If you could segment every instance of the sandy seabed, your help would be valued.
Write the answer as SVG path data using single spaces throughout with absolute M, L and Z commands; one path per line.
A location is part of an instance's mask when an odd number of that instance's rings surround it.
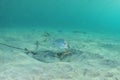
M 27 55 L 24 51 L 6 46 L 4 45 L 0 45 L 0 80 L 120 80 L 120 39 L 119 37 L 111 36 L 108 34 L 90 32 L 82 30 L 72 30 L 68 31 L 64 30 L 52 30 L 47 29 L 37 30 L 33 29 L 29 30 L 21 30 L 17 31 L 12 29 L 8 31 L 7 29 L 5 30 L 1 30 L 0 35 L 0 43 L 2 43 L 21 48 L 26 48 L 30 50 L 34 50 L 36 46 L 35 45 L 35 41 L 39 41 L 40 44 L 39 49 L 40 51 L 44 50 L 48 51 L 52 51 L 56 52 L 60 50 L 59 49 L 53 46 L 52 43 L 55 39 L 65 39 L 68 43 L 70 45 L 71 51 L 72 49 L 74 54 L 74 49 L 76 55 L 72 56 L 68 56 L 63 60 L 59 60 L 49 57 L 51 58 L 46 58 L 42 57 L 42 60 L 38 60 L 34 58 L 30 55 Z

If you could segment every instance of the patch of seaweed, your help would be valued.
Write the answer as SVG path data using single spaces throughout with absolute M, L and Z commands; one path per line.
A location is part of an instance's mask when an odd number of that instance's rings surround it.
M 50 37 L 52 35 L 48 32 L 44 32 L 42 36 L 46 37 Z
M 44 32 L 42 35 L 43 39 L 44 39 L 43 42 L 46 42 L 51 40 L 52 35 L 48 32 Z

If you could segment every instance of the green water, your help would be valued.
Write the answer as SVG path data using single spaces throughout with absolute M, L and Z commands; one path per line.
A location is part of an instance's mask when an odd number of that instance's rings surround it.
M 118 0 L 9 0 L 0 0 L 0 22 L 1 30 L 3 27 L 7 27 L 8 28 L 12 26 L 17 26 L 22 28 L 23 27 L 28 26 L 25 28 L 31 27 L 42 28 L 43 26 L 49 28 L 57 28 L 61 27 L 63 30 L 66 29 L 72 29 L 72 28 L 76 29 L 80 29 L 85 28 L 83 29 L 99 32 L 105 32 L 105 33 L 109 32 L 115 34 L 113 33 L 118 32 L 119 34 L 120 26 L 120 7 L 119 5 L 120 1 Z M 40 27 L 35 27 L 38 26 Z
M 120 78 L 120 0 L 0 0 L 0 80 L 119 80 Z

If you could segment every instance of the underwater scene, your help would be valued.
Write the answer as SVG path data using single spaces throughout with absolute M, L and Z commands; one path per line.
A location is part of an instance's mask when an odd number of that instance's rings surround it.
M 0 0 L 0 80 L 120 80 L 120 0 Z

